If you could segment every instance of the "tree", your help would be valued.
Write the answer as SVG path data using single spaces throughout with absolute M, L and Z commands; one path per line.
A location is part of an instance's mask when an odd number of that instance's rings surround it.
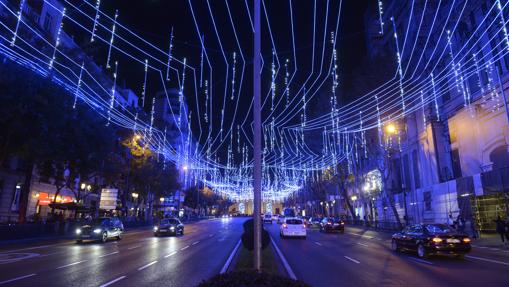
M 0 107 L 0 132 L 3 136 L 0 140 L 0 164 L 10 156 L 16 156 L 24 160 L 26 176 L 20 198 L 19 221 L 23 224 L 26 214 L 26 210 L 34 168 L 38 166 L 42 177 L 48 180 L 51 178 L 57 190 L 54 196 L 54 200 L 65 186 L 77 194 L 82 195 L 76 182 L 90 180 L 101 166 L 105 157 L 112 152 L 114 143 L 113 128 L 105 126 L 104 120 L 100 117 L 86 105 L 79 105 L 73 109 L 74 98 L 64 89 L 55 84 L 51 80 L 10 62 L 6 62 L 0 69 L 0 88 L 2 100 Z

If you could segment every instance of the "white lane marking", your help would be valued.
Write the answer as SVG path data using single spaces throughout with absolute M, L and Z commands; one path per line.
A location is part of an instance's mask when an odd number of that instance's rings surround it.
M 225 263 L 220 272 L 220 274 L 222 274 L 226 273 L 233 259 L 233 258 L 237 252 L 238 248 L 240 247 L 241 241 L 240 239 L 234 248 L 232 252 Z
M 121 280 L 126 278 L 126 276 L 122 276 L 120 277 L 119 277 L 102 285 L 99 287 L 106 287 L 115 283 Z
M 128 250 L 131 250 L 142 246 L 140 245 L 135 245 L 137 246 L 129 247 Z
M 193 242 L 192 245 L 195 245 L 199 243 L 201 241 L 195 241 L 197 242 Z
M 435 264 L 429 261 L 418 258 L 410 257 L 407 256 L 407 258 L 413 261 L 426 264 L 430 265 L 434 265 Z
M 321 246 L 322 246 L 322 244 L 318 242 L 314 242 L 316 245 Z
M 479 257 L 468 255 L 465 256 L 465 257 L 473 259 L 475 259 L 488 262 L 500 264 L 509 266 L 509 263 L 507 262 L 500 261 L 486 258 Z
M 153 261 L 139 268 L 138 267 L 138 271 L 140 271 L 158 262 L 156 259 L 155 261 Z
M 166 258 L 167 258 L 176 254 L 177 254 L 177 251 L 175 251 L 173 252 L 168 254 L 163 257 Z
M 368 245 L 363 243 L 356 243 L 359 245 L 363 246 L 368 247 Z
M 13 282 L 19 280 L 30 277 L 37 275 L 34 273 L 32 274 L 22 276 L 7 280 L 3 281 L 0 282 L 0 286 L 1 285 Z
M 483 248 L 484 249 L 489 248 L 484 246 L 480 246 L 477 248 Z
M 119 251 L 114 251 L 116 252 L 113 252 L 99 256 L 99 258 L 100 258 L 112 255 L 119 253 Z
M 180 249 L 182 251 L 190 247 L 189 246 L 189 245 L 186 246 Z
M 360 262 L 350 257 L 346 256 L 344 256 L 345 258 L 357 264 L 360 264 Z
M 271 241 L 272 245 L 276 251 L 276 252 L 281 260 L 289 277 L 294 280 L 297 280 L 297 278 L 295 274 L 288 263 L 286 259 L 280 250 L 277 246 L 272 237 L 271 235 Z M 240 244 L 240 241 L 239 242 Z
M 65 268 L 67 267 L 76 265 L 87 261 L 88 260 L 81 260 L 83 261 L 78 261 L 73 263 L 67 264 L 56 268 L 56 269 L 60 269 Z

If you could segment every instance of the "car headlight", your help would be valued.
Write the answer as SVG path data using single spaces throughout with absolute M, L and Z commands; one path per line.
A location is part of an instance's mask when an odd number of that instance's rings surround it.
M 81 232 L 82 232 L 80 228 L 79 228 L 77 229 L 76 230 L 76 234 L 81 234 Z
M 156 231 L 158 230 L 158 227 L 156 226 L 154 226 L 153 230 Z
M 173 230 L 176 228 L 173 226 L 171 226 L 170 229 Z
M 101 233 L 102 230 L 99 228 L 95 229 L 92 231 L 97 234 L 100 233 Z

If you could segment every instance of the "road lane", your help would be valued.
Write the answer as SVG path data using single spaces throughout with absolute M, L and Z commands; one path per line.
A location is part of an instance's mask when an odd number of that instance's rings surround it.
M 308 230 L 307 240 L 297 239 L 280 239 L 279 234 L 279 226 L 274 224 L 266 226 L 289 263 L 297 278 L 301 279 L 315 287 L 326 286 L 467 286 L 504 286 L 509 284 L 508 267 L 502 264 L 471 259 L 462 260 L 446 257 L 434 257 L 424 260 L 411 253 L 395 253 L 390 250 L 388 237 L 381 237 L 376 234 L 369 232 L 365 234 L 353 234 L 347 229 L 346 234 L 327 234 L 314 230 Z M 495 258 L 481 249 L 472 251 L 471 255 L 481 258 Z
M 218 273 L 238 240 L 242 231 L 243 218 L 225 219 L 203 221 L 186 225 L 184 236 L 172 236 L 154 237 L 151 230 L 136 231 L 136 233 L 126 233 L 122 241 L 110 241 L 104 244 L 98 243 L 88 243 L 78 244 L 66 242 L 35 249 L 29 249 L 30 252 L 38 252 L 49 256 L 41 255 L 25 259 L 0 264 L 0 282 L 5 282 L 2 286 L 37 286 L 45 282 L 49 286 L 99 286 L 105 284 L 112 286 L 123 284 L 127 282 L 137 282 L 135 286 L 140 286 L 151 282 L 151 286 L 165 285 L 169 277 L 180 278 L 174 282 L 181 286 L 193 286 L 203 280 Z M 6 282 L 15 278 L 22 278 L 16 281 Z M 222 238 L 222 243 L 217 242 L 217 238 Z M 4 249 L 0 256 L 7 254 Z M 195 268 L 201 265 L 207 268 Z

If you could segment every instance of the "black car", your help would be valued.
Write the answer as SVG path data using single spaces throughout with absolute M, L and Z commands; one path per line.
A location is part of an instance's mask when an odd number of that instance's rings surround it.
M 320 231 L 323 232 L 337 232 L 344 233 L 345 227 L 345 223 L 343 220 L 336 218 L 330 218 L 325 218 L 324 217 L 320 223 Z
M 466 235 L 457 232 L 457 231 L 446 225 L 440 224 L 417 224 L 408 226 L 402 231 L 392 236 L 391 249 L 395 251 L 406 250 L 416 251 L 419 257 L 423 258 L 431 255 L 446 254 L 454 255 L 461 258 L 471 250 L 470 238 Z
M 75 231 L 76 236 L 76 240 L 79 244 L 84 240 L 98 240 L 102 242 L 106 242 L 110 238 L 122 239 L 122 234 L 124 230 L 123 225 L 119 218 L 113 217 L 102 217 L 100 218 L 92 219 L 84 221 Z
M 164 218 L 166 219 L 161 219 L 159 223 L 155 226 L 154 227 L 154 236 L 158 236 L 162 234 L 171 234 L 175 235 L 179 234 L 183 235 L 184 233 L 184 226 L 179 219 L 173 218 Z

